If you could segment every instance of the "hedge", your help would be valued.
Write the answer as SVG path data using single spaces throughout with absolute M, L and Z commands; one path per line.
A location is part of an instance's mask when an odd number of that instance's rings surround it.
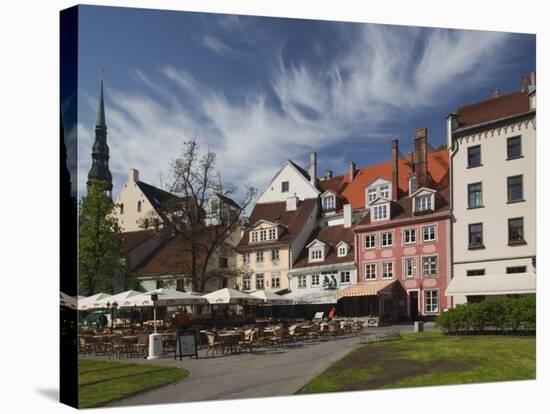
M 475 333 L 530 333 L 536 331 L 536 298 L 534 294 L 530 294 L 516 298 L 507 298 L 491 300 L 487 300 L 477 303 L 459 305 L 443 313 L 436 318 L 436 325 L 442 329 L 445 333 L 452 334 Z

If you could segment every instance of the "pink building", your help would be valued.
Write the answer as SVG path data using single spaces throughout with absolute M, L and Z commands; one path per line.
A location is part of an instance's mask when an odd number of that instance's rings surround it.
M 353 228 L 355 240 L 358 284 L 338 293 L 339 298 L 355 297 L 366 313 L 374 314 L 387 321 L 425 319 L 435 316 L 451 305 L 444 295 L 451 273 L 450 250 L 450 215 L 448 154 L 446 150 L 428 152 L 427 129 L 416 129 L 415 134 L 415 150 L 405 159 L 400 159 L 397 140 L 392 141 L 392 158 L 390 162 L 361 170 L 363 178 L 356 177 L 347 189 L 349 200 L 356 200 L 356 204 L 363 203 L 368 212 Z

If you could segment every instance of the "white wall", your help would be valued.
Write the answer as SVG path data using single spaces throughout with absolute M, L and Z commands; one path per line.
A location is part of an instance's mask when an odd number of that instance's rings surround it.
M 154 217 L 158 217 L 152 205 L 151 204 L 142 192 L 134 180 L 130 177 L 124 186 L 115 202 L 116 206 L 114 210 L 113 216 L 117 219 L 122 232 L 126 232 L 144 230 L 138 223 L 141 220 L 147 218 L 150 220 Z M 124 213 L 120 215 L 120 204 L 124 204 Z M 141 201 L 141 212 L 138 212 L 138 202 Z
M 279 202 L 286 201 L 287 198 L 295 194 L 301 200 L 313 198 L 317 198 L 320 192 L 312 186 L 312 185 L 297 169 L 287 162 L 264 191 L 258 200 L 257 203 Z M 281 192 L 282 184 L 285 180 L 289 182 L 289 192 Z

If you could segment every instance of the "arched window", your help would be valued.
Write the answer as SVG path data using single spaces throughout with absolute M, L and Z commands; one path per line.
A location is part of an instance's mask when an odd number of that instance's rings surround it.
M 138 201 L 137 206 L 137 211 L 140 212 L 141 212 L 141 201 Z
M 122 202 L 119 207 L 120 209 L 120 214 L 123 215 L 124 213 L 124 205 Z

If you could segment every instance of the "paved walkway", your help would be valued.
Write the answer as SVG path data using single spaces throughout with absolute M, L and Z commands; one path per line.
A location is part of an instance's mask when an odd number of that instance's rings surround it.
M 353 349 L 360 345 L 361 337 L 352 337 L 274 350 L 198 359 L 185 358 L 181 362 L 170 357 L 152 361 L 140 359 L 129 359 L 128 362 L 176 366 L 188 369 L 191 373 L 185 380 L 113 403 L 112 406 L 123 406 L 143 404 L 186 402 L 205 400 L 217 400 L 292 395 L 336 361 L 340 359 Z M 404 333 L 413 331 L 412 325 L 402 325 L 390 327 L 369 328 L 369 333 L 375 334 L 389 329 L 393 330 L 398 329 Z M 427 326 L 425 330 L 430 330 L 431 326 Z

